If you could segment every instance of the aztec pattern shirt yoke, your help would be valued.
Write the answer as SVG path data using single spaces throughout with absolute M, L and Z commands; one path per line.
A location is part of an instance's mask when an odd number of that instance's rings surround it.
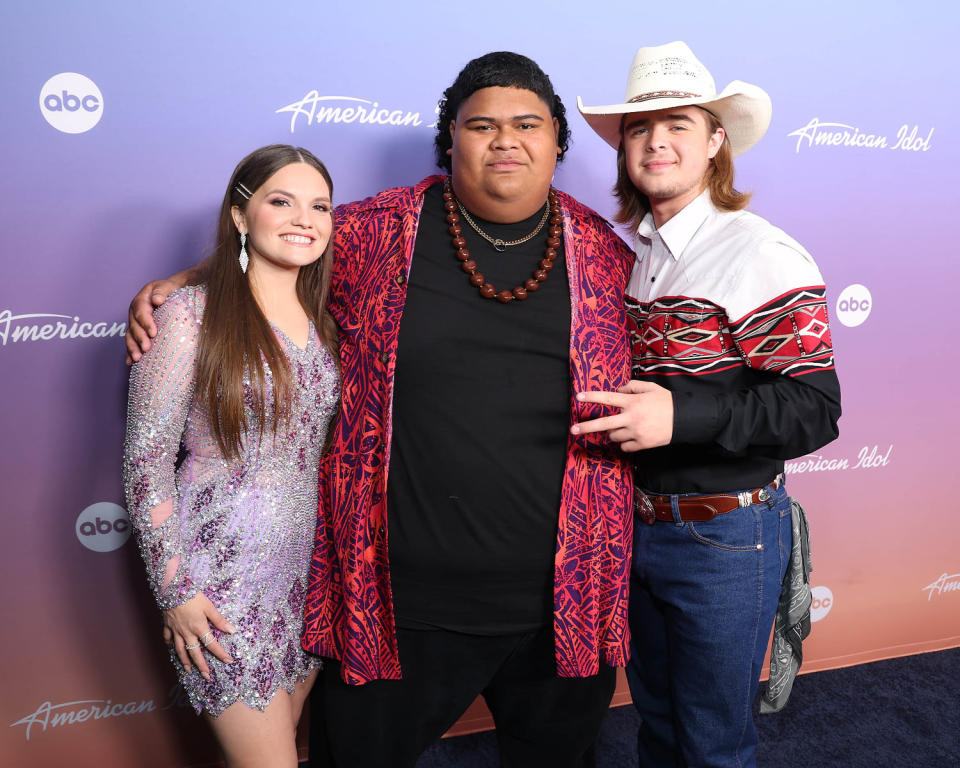
M 305 614 L 304 649 L 342 661 L 342 679 L 351 684 L 401 677 L 391 592 L 387 540 L 387 470 L 389 466 L 393 381 L 399 326 L 425 190 L 444 179 L 434 175 L 414 187 L 396 188 L 336 209 L 335 263 L 329 309 L 341 327 L 342 404 L 328 453 L 321 464 L 320 510 Z M 597 674 L 600 662 L 621 667 L 628 657 L 627 592 L 632 546 L 632 488 L 628 461 L 604 435 L 569 436 L 559 515 L 554 584 L 554 619 L 557 671 L 564 678 Z M 623 295 L 634 255 L 602 218 L 564 193 L 558 193 L 563 214 L 564 248 L 571 292 L 570 372 L 571 376 L 571 423 L 604 415 L 609 409 L 574 401 L 574 392 L 590 389 L 616 390 L 629 380 L 630 361 Z
M 645 452 L 634 468 L 637 486 L 656 493 L 716 493 L 763 486 L 784 470 L 783 461 L 812 451 L 835 439 L 840 411 L 840 389 L 835 370 L 823 279 L 811 256 L 800 244 L 756 214 L 718 210 L 706 190 L 657 230 L 649 212 L 640 223 L 636 237 L 636 261 L 626 293 L 633 348 L 633 378 L 651 381 L 671 390 L 674 398 L 674 435 L 672 444 Z

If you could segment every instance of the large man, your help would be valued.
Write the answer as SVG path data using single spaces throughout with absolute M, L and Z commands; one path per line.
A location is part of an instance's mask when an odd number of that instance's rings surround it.
M 602 218 L 549 185 L 569 140 L 565 111 L 547 76 L 529 58 L 495 52 L 470 62 L 443 96 L 436 140 L 438 164 L 450 173 L 337 209 L 331 312 L 339 323 L 344 401 L 322 472 L 321 510 L 305 620 L 304 647 L 333 660 L 324 677 L 324 701 L 333 756 L 342 766 L 409 766 L 482 692 L 495 718 L 504 765 L 584 766 L 614 689 L 614 666 L 626 664 L 631 515 L 630 468 L 606 436 L 570 436 L 570 424 L 605 412 L 572 400 L 573 391 L 621 388 L 630 378 L 623 291 L 633 256 Z M 149 319 L 149 285 L 135 301 L 131 325 L 142 342 Z
M 811 256 L 794 240 L 758 216 L 743 211 L 749 197 L 734 190 L 732 157 L 749 149 L 765 133 L 771 114 L 768 95 L 755 86 L 735 81 L 718 96 L 711 76 L 683 42 L 639 50 L 630 70 L 624 104 L 580 109 L 587 121 L 617 151 L 619 220 L 635 229 L 636 259 L 626 298 L 633 343 L 633 381 L 618 392 L 585 392 L 583 401 L 620 407 L 622 413 L 572 427 L 576 435 L 604 430 L 627 451 L 641 451 L 634 468 L 636 510 L 630 616 L 634 648 L 628 674 L 635 705 L 643 717 L 638 744 L 641 766 L 755 766 L 756 733 L 751 709 L 791 547 L 791 509 L 783 483 L 784 460 L 813 450 L 835 438 L 841 403 L 828 327 L 823 280 Z

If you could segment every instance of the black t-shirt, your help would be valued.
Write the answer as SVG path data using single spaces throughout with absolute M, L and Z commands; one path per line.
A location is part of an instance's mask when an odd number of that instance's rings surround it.
M 398 626 L 409 628 L 437 628 L 479 634 L 504 634 L 530 630 L 552 622 L 553 568 L 570 407 L 569 348 L 571 318 L 567 273 L 561 249 L 547 280 L 525 300 L 505 304 L 481 297 L 456 259 L 443 208 L 441 185 L 428 189 L 418 229 L 399 337 L 394 386 L 392 447 L 388 484 L 389 553 L 393 596 Z M 498 252 L 462 221 L 465 239 L 479 270 L 498 290 L 512 288 L 530 278 L 545 250 L 548 227 L 529 241 Z M 529 219 L 508 226 L 473 218 L 491 236 L 513 241 L 534 230 L 543 210 Z

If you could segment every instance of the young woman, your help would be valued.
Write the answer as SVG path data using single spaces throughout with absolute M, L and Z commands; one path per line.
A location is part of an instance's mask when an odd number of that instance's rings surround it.
M 217 240 L 207 283 L 174 291 L 156 313 L 158 333 L 151 348 L 131 370 L 124 463 L 125 494 L 153 591 L 164 614 L 164 632 L 183 685 L 195 709 L 207 716 L 230 766 L 297 766 L 294 732 L 307 693 L 317 674 L 318 661 L 300 649 L 304 595 L 316 523 L 318 464 L 328 425 L 340 399 L 335 327 L 325 308 L 332 261 L 332 181 L 324 165 L 308 151 L 283 144 L 260 148 L 242 160 L 233 173 L 220 210 Z M 181 446 L 186 456 L 176 465 Z

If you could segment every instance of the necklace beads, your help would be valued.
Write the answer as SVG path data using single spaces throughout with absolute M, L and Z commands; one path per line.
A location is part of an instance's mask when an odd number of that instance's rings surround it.
M 551 188 L 548 194 L 548 204 L 543 216 L 534 231 L 522 238 L 512 241 L 504 241 L 498 238 L 492 238 L 480 229 L 457 199 L 448 178 L 444 184 L 443 197 L 447 223 L 456 257 L 460 262 L 461 268 L 469 277 L 470 284 L 477 288 L 481 296 L 488 299 L 496 298 L 498 302 L 506 304 L 514 300 L 523 301 L 545 281 L 553 267 L 562 239 L 562 216 L 555 190 Z M 548 219 L 550 223 L 546 248 L 531 277 L 511 290 L 503 289 L 498 291 L 493 284 L 487 282 L 466 245 L 461 224 L 460 212 L 471 227 L 497 250 L 502 252 L 506 247 L 523 243 L 533 238 L 541 231 Z

